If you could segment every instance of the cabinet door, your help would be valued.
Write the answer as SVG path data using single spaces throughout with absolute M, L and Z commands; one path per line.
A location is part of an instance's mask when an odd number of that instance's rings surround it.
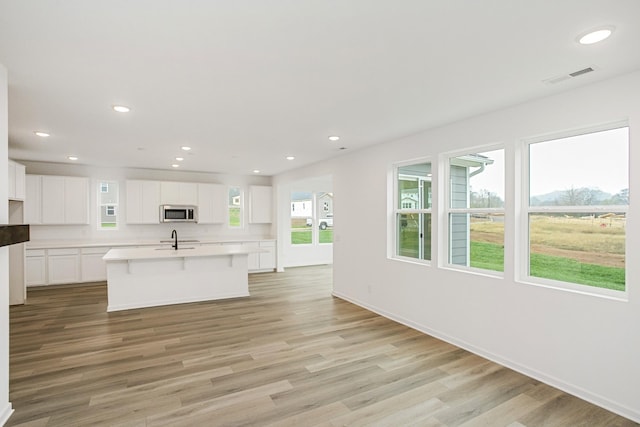
M 17 163 L 15 163 L 15 193 L 14 195 L 16 200 L 25 200 L 25 173 L 26 169 L 25 166 Z
M 160 204 L 160 186 L 159 182 L 153 181 L 143 181 L 142 186 L 141 208 L 142 212 L 142 223 L 147 224 L 157 224 L 160 222 L 159 218 L 160 212 L 159 208 Z
M 27 286 L 46 285 L 46 274 L 45 255 L 44 250 L 27 250 L 25 260 L 26 279 L 25 280 Z
M 248 253 L 248 271 L 255 270 L 260 270 L 260 260 L 258 252 Z M 259 249 L 259 242 L 243 242 L 242 245 L 243 248 L 252 248 Z
M 49 249 L 47 256 L 47 269 L 48 283 L 51 284 L 76 283 L 80 281 L 79 268 L 78 249 Z
M 89 224 L 88 205 L 88 193 L 89 187 L 87 178 L 77 177 L 64 177 L 64 224 Z
M 250 186 L 250 223 L 272 223 L 272 187 L 268 186 Z
M 276 242 L 272 241 L 265 241 L 260 243 L 260 249 L 266 250 L 269 252 L 261 252 L 259 255 L 259 264 L 261 270 L 266 269 L 276 269 Z
M 65 224 L 65 178 L 57 176 L 42 176 L 42 224 Z
M 107 281 L 106 262 L 101 258 L 108 252 L 110 248 L 83 248 L 81 251 L 81 282 Z
M 25 190 L 24 215 L 24 220 L 26 224 L 42 224 L 42 218 L 41 211 L 42 203 L 41 205 L 42 190 L 41 185 L 42 181 L 42 177 L 38 175 L 26 175 L 25 180 Z
M 226 190 L 224 185 L 216 184 L 197 184 L 198 194 L 198 200 L 197 204 L 198 208 L 198 223 L 203 224 L 224 224 L 226 221 L 227 207 Z
M 197 184 L 193 183 L 173 182 L 168 182 L 164 181 L 160 184 L 161 204 L 188 205 L 196 205 L 198 200 L 198 193 Z
M 126 221 L 130 224 L 155 224 L 159 223 L 160 188 L 160 183 L 155 181 L 127 180 L 125 189 L 126 197 Z

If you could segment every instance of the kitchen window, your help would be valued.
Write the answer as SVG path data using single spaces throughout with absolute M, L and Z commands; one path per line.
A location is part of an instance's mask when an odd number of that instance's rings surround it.
M 526 261 L 522 263 L 527 269 L 524 275 L 528 281 L 541 284 L 581 290 L 591 287 L 591 291 L 598 294 L 617 295 L 626 288 L 625 269 L 626 223 L 629 200 L 629 127 L 624 123 L 524 143 L 528 170 L 524 176 L 528 178 L 526 212 L 522 227 L 527 242 Z
M 118 227 L 118 183 L 115 181 L 106 181 L 100 180 L 98 184 L 97 201 L 98 199 L 98 213 L 97 226 L 98 230 L 116 230 Z
M 229 227 L 234 228 L 241 228 L 243 225 L 243 199 L 242 188 L 235 186 L 233 186 L 228 188 L 228 223 Z

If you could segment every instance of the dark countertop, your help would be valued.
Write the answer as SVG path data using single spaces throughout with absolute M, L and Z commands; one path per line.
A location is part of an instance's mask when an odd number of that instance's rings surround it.
M 29 241 L 29 225 L 19 224 L 21 225 L 0 225 L 0 247 L 6 246 Z

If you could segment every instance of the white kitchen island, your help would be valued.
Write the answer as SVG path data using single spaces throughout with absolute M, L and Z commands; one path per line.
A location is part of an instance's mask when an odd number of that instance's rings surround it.
M 186 246 L 177 250 L 168 247 L 160 248 L 132 248 L 110 249 L 103 258 L 107 265 L 108 312 L 137 308 L 249 296 L 248 285 L 248 254 L 261 250 L 236 246 Z

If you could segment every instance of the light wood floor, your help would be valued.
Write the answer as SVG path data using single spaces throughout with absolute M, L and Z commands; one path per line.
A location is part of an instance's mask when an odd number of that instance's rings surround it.
M 29 290 L 27 305 L 11 307 L 10 396 L 15 411 L 7 426 L 148 426 L 165 425 L 190 426 L 370 426 L 631 426 L 632 422 L 458 348 L 398 324 L 331 296 L 331 267 L 290 268 L 287 272 L 250 275 L 250 298 L 142 309 L 107 314 L 106 285 L 72 286 Z

